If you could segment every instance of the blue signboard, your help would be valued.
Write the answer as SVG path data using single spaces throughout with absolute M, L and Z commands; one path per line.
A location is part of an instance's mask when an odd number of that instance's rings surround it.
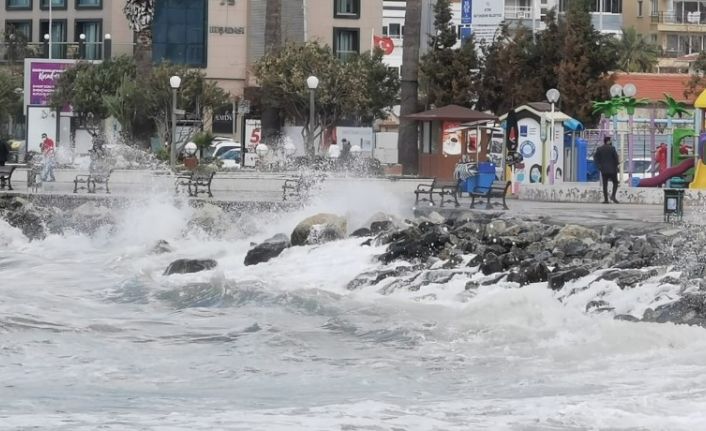
M 464 43 L 469 39 L 472 37 L 472 28 L 470 27 L 461 27 L 460 31 L 461 39 L 462 43 Z
M 471 24 L 472 22 L 472 0 L 462 0 L 461 11 L 461 24 Z

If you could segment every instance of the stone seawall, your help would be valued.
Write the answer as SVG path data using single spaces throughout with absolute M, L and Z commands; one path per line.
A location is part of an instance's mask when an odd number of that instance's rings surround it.
M 552 185 L 520 185 L 517 197 L 521 200 L 560 202 L 595 203 L 603 200 L 602 189 L 598 183 L 563 183 Z M 629 187 L 624 186 L 618 188 L 617 199 L 622 203 L 648 205 L 663 205 L 664 188 L 651 188 Z M 706 190 L 699 190 L 685 189 L 684 206 L 706 206 Z M 608 185 L 610 190 L 613 185 Z

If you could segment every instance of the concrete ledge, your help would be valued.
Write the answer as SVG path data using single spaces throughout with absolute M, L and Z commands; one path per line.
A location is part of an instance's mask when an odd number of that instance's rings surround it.
M 597 203 L 603 201 L 602 187 L 597 183 L 563 183 L 552 185 L 521 185 L 517 197 L 522 200 L 557 202 Z M 646 188 L 621 186 L 618 190 L 617 199 L 622 203 L 649 205 L 663 205 L 664 190 L 660 188 Z M 685 197 L 684 202 L 686 206 L 706 206 L 706 190 L 685 189 Z M 613 185 L 608 185 L 610 190 Z

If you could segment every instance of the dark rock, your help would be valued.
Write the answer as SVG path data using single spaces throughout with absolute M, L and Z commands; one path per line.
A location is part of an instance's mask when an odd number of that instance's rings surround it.
M 482 254 L 476 254 L 473 258 L 472 257 L 467 265 L 469 267 L 474 267 L 478 266 L 482 264 L 484 259 Z
M 458 267 L 462 262 L 463 264 L 463 257 L 457 254 L 451 254 L 448 260 L 446 261 L 442 267 L 445 269 L 450 269 Z
M 193 273 L 212 269 L 217 266 L 217 262 L 212 259 L 178 259 L 170 264 L 165 271 L 163 275 Z
M 494 285 L 501 281 L 507 275 L 503 274 L 499 274 L 495 276 L 481 282 L 481 285 L 484 286 Z
M 519 260 L 516 256 L 511 253 L 507 253 L 500 256 L 499 257 L 503 270 L 506 270 L 518 264 Z
M 364 227 L 356 230 L 350 234 L 350 237 L 368 237 L 372 236 L 372 231 L 369 229 Z
M 550 289 L 554 290 L 558 290 L 562 288 L 567 282 L 583 277 L 589 274 L 591 272 L 586 267 L 580 266 L 578 267 L 569 268 L 561 270 L 556 270 L 548 274 L 548 284 Z
M 516 282 L 522 286 L 532 283 L 542 282 L 547 281 L 549 271 L 544 263 L 532 261 L 523 262 L 521 266 L 511 271 L 508 275 L 508 281 Z
M 386 232 L 391 230 L 395 228 L 395 224 L 389 220 L 382 220 L 380 221 L 375 221 L 371 223 L 370 227 L 370 231 L 374 234 L 378 234 L 382 232 Z
M 372 238 L 370 238 L 368 239 L 362 243 L 361 242 L 361 246 L 371 246 L 372 244 Z
M 646 310 L 643 316 L 644 321 L 656 322 L 660 323 L 669 322 L 684 324 L 706 326 L 706 294 L 702 293 L 694 293 L 690 294 L 686 294 L 675 302 L 659 306 L 654 310 L 650 309 Z
M 383 262 L 388 263 L 398 258 L 413 259 L 425 259 L 430 256 L 438 254 L 450 241 L 448 230 L 444 225 L 438 225 L 430 224 L 421 232 L 415 229 L 407 229 L 403 235 L 399 235 L 398 240 L 389 245 L 388 250 L 378 258 Z
M 480 271 L 485 275 L 501 272 L 503 269 L 503 265 L 499 257 L 495 253 L 489 252 L 484 257 L 483 261 L 480 266 Z
M 599 310 L 604 309 L 609 307 L 609 305 L 606 301 L 602 300 L 593 300 L 588 303 L 585 308 L 585 311 L 588 312 L 592 310 Z
M 617 315 L 613 318 L 616 320 L 619 320 L 633 322 L 637 322 L 640 320 L 635 317 L 631 315 L 623 314 L 619 315 Z
M 556 241 L 556 246 L 565 256 L 569 257 L 582 256 L 587 252 L 588 246 L 581 240 L 574 238 L 565 238 Z
M 256 246 L 252 249 L 248 251 L 244 260 L 244 264 L 247 266 L 265 262 L 281 254 L 283 250 L 291 246 L 290 245 L 289 238 L 283 234 L 278 234 Z
M 386 279 L 392 277 L 399 277 L 410 273 L 411 272 L 417 271 L 421 268 L 414 266 L 399 266 L 394 268 L 378 271 L 371 271 L 358 275 L 355 279 L 348 283 L 347 288 L 349 290 L 354 290 L 366 285 L 370 285 L 373 286 Z
M 639 283 L 655 275 L 656 275 L 656 270 L 648 271 L 643 271 L 636 269 L 619 270 L 608 270 L 596 280 L 607 280 L 614 281 L 621 289 L 627 287 L 633 287 Z
M 46 236 L 45 226 L 42 220 L 38 215 L 23 208 L 23 209 L 10 212 L 6 216 L 7 223 L 21 230 L 26 237 L 31 240 L 37 240 L 44 239 Z
M 152 254 L 160 254 L 169 253 L 173 252 L 173 248 L 171 246 L 167 241 L 163 240 L 159 240 L 154 246 L 151 251 Z
M 347 225 L 345 218 L 332 214 L 320 213 L 305 219 L 298 224 L 294 229 L 291 235 L 291 245 L 297 246 L 323 243 L 344 238 L 346 233 Z

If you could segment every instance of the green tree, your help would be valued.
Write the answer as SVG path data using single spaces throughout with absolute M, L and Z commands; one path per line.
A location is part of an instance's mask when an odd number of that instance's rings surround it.
M 276 107 L 289 119 L 298 124 L 304 124 L 303 134 L 305 138 L 315 137 L 344 118 L 361 122 L 383 117 L 383 109 L 392 105 L 399 86 L 396 74 L 385 67 L 380 52 L 371 55 L 365 54 L 342 61 L 335 57 L 328 47 L 320 45 L 315 41 L 304 44 L 290 44 L 277 51 L 263 56 L 254 66 L 254 72 L 262 89 L 262 102 L 265 107 Z M 319 85 L 316 91 L 316 125 L 309 124 L 309 90 L 305 81 L 311 74 L 319 78 Z M 309 146 L 307 152 L 309 156 L 314 156 L 315 148 Z
M 620 38 L 614 38 L 610 46 L 614 49 L 617 57 L 617 67 L 622 71 L 630 73 L 635 72 L 651 72 L 658 62 L 658 58 L 660 51 L 658 46 L 646 40 L 634 27 L 626 28 L 622 28 L 622 33 Z
M 531 32 L 524 27 L 517 27 L 512 34 L 508 25 L 503 25 L 498 36 L 492 44 L 483 46 L 484 59 L 478 105 L 479 109 L 492 111 L 499 114 L 507 112 L 517 106 L 529 102 L 542 100 L 543 96 L 541 78 L 536 70 L 537 64 L 537 54 Z
M 265 40 L 265 54 L 278 51 L 282 46 L 282 23 L 281 19 L 282 5 L 282 0 L 266 0 Z M 263 142 L 268 143 L 274 142 L 280 134 L 280 128 L 281 122 L 279 110 L 275 106 L 268 105 L 262 111 L 261 119 L 262 121 L 262 136 Z
M 561 92 L 560 106 L 563 111 L 586 124 L 594 124 L 592 101 L 600 99 L 607 94 L 612 81 L 608 73 L 615 65 L 615 54 L 610 48 L 610 41 L 608 37 L 602 36 L 593 28 L 589 11 L 589 2 L 585 0 L 575 0 L 570 3 L 566 13 L 565 34 L 563 40 L 562 59 L 557 69 L 558 81 L 558 87 Z
M 9 123 L 10 117 L 16 117 L 22 113 L 22 92 L 17 90 L 22 88 L 22 77 L 7 70 L 0 69 L 0 137 L 4 136 L 6 128 Z
M 684 91 L 684 96 L 688 98 L 692 95 L 699 95 L 706 87 L 706 51 L 701 51 L 692 66 L 693 73 L 692 73 Z
M 172 110 L 172 91 L 169 85 L 169 76 L 178 75 L 183 79 L 178 95 L 178 106 L 186 111 L 186 115 L 197 120 L 203 118 L 205 112 L 223 105 L 228 99 L 228 95 L 213 82 L 206 80 L 204 72 L 166 63 L 153 68 L 148 76 L 142 76 L 139 80 L 136 62 L 130 57 L 121 57 L 110 61 L 106 61 L 98 64 L 83 62 L 68 70 L 61 76 L 51 100 L 52 105 L 56 110 L 70 104 L 82 126 L 92 128 L 95 134 L 103 121 L 111 115 L 118 120 L 128 141 L 146 145 L 150 137 L 157 133 L 162 140 L 167 140 Z
M 450 104 L 455 104 L 472 107 L 477 97 L 477 87 L 479 79 L 478 71 L 480 67 L 473 38 L 466 42 L 461 48 L 453 49 L 457 41 L 455 28 L 452 24 L 452 18 L 450 0 L 438 0 L 434 6 L 435 20 L 435 34 L 431 36 L 429 43 L 429 51 L 423 55 L 420 64 L 422 79 L 422 86 L 426 91 L 428 105 L 442 106 Z
M 418 69 L 422 10 L 422 0 L 407 0 L 405 8 L 404 45 L 401 73 L 400 110 L 401 114 L 398 137 L 398 158 L 403 167 L 403 173 L 408 174 L 416 174 L 418 170 L 418 131 L 416 121 L 408 119 L 405 116 L 418 112 L 418 85 L 419 73 Z

